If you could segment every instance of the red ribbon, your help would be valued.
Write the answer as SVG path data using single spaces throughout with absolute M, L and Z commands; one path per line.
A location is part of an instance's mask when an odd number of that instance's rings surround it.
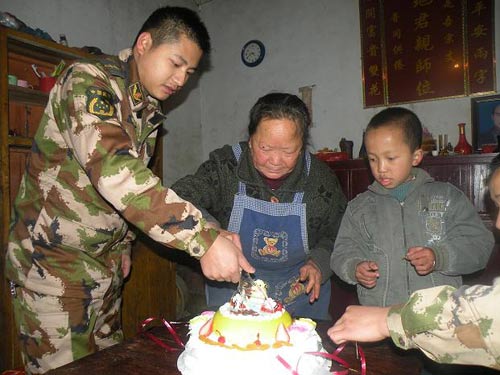
M 183 349 L 185 345 L 180 338 L 173 326 L 173 325 L 178 324 L 184 324 L 186 323 L 173 322 L 169 322 L 163 318 L 157 318 L 151 317 L 144 320 L 141 325 L 139 329 L 139 333 L 143 334 L 154 342 L 158 345 L 162 347 L 169 352 L 177 351 Z M 171 346 L 167 344 L 151 333 L 146 330 L 146 325 L 156 320 L 160 320 L 167 329 L 179 347 L 178 348 Z

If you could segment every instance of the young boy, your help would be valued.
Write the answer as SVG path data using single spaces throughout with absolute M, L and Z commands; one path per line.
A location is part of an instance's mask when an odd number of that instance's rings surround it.
M 15 314 L 25 366 L 28 373 L 43 373 L 123 340 L 120 316 L 121 288 L 130 268 L 130 243 L 135 236 L 128 229 L 128 221 L 155 240 L 167 246 L 184 250 L 200 260 L 203 271 L 208 278 L 236 282 L 242 269 L 254 272 L 239 248 L 225 237 L 233 238 L 238 244 L 239 238 L 221 230 L 209 229 L 199 210 L 162 185 L 160 179 L 146 167 L 154 151 L 157 134 L 165 118 L 158 104 L 180 90 L 197 67 L 202 55 L 210 50 L 208 32 L 196 13 L 186 8 L 164 7 L 153 12 L 137 35 L 133 48 L 120 52 L 118 57 L 104 57 L 98 60 L 76 62 L 63 73 L 53 90 L 38 129 L 28 165 L 15 202 L 6 261 L 6 274 L 11 284 Z
M 424 156 L 421 148 L 422 128 L 420 121 L 414 113 L 404 108 L 387 108 L 373 117 L 367 127 L 364 140 L 371 170 L 375 180 L 366 191 L 351 201 L 343 218 L 331 260 L 331 267 L 340 278 L 351 284 L 357 284 L 358 297 L 361 305 L 386 306 L 405 302 L 412 293 L 420 289 L 441 285 L 459 287 L 462 283 L 461 275 L 478 271 L 486 266 L 494 244 L 492 233 L 484 226 L 473 206 L 459 189 L 448 183 L 434 181 L 426 171 L 416 167 Z
M 498 369 L 500 364 L 500 311 L 497 305 L 500 300 L 500 277 L 497 277 L 492 285 L 477 285 L 458 289 L 448 286 L 443 286 L 421 290 L 414 293 L 405 304 L 387 307 L 349 306 L 343 316 L 328 330 L 328 334 L 335 343 L 340 344 L 346 341 L 375 342 L 391 336 L 395 345 L 403 349 L 417 348 L 421 350 L 430 358 L 441 363 L 480 365 Z M 491 161 L 488 181 L 490 197 L 498 208 L 500 204 L 500 154 Z M 497 209 L 496 228 L 500 230 L 500 213 Z

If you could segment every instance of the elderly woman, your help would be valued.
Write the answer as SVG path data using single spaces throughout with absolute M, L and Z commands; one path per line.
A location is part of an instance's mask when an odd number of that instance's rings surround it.
M 208 160 L 201 165 L 196 173 L 182 178 L 171 187 L 175 192 L 212 216 L 212 224 L 240 234 L 244 254 L 256 270 L 255 277 L 266 282 L 269 296 L 281 301 L 292 315 L 318 319 L 329 319 L 328 309 L 330 300 L 330 278 L 332 273 L 329 267 L 329 261 L 341 219 L 346 206 L 346 201 L 336 176 L 327 165 L 313 157 L 306 150 L 309 137 L 310 116 L 307 107 L 297 96 L 285 93 L 271 93 L 260 98 L 250 111 L 249 140 L 232 146 L 225 146 L 212 152 Z M 235 284 L 207 281 L 207 302 L 210 307 L 219 306 L 228 301 L 236 288 Z

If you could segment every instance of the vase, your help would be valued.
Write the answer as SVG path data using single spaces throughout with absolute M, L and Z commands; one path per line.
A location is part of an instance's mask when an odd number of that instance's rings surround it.
M 454 152 L 458 154 L 472 154 L 473 150 L 471 145 L 468 142 L 466 138 L 465 131 L 465 123 L 460 123 L 458 124 L 459 132 L 459 139 L 457 144 L 454 149 Z

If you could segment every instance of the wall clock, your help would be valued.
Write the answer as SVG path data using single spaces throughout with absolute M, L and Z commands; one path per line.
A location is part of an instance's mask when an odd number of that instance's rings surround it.
M 258 65 L 263 61 L 265 54 L 265 46 L 261 41 L 257 40 L 250 40 L 244 45 L 241 51 L 241 57 L 242 61 L 246 66 L 250 67 L 254 67 Z

